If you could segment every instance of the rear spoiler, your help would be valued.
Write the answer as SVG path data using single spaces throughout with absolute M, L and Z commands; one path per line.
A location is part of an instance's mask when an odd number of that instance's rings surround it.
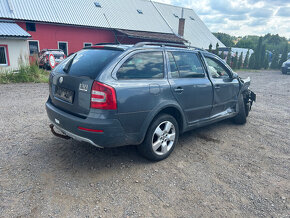
M 109 45 L 91 45 L 93 46 L 89 46 L 82 48 L 85 49 L 101 49 L 112 50 L 121 51 L 125 51 L 125 49 L 120 47 Z

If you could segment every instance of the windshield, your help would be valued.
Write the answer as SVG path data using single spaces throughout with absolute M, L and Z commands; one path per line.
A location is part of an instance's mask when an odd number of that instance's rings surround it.
M 121 53 L 121 51 L 111 50 L 89 49 L 84 49 L 71 56 L 67 58 L 56 67 L 54 71 L 58 73 L 62 72 L 68 62 L 73 58 L 73 61 L 70 68 L 68 72 L 69 75 L 78 76 L 86 76 L 92 78 L 90 79 L 95 79 L 107 64 L 111 61 L 117 56 Z

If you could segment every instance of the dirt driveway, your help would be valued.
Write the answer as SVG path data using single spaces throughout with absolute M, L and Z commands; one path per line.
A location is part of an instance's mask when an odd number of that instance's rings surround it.
M 199 216 L 224 217 L 242 216 L 246 217 L 261 216 L 288 217 L 290 208 L 290 77 L 279 72 L 241 72 L 240 76 L 252 76 L 252 88 L 257 94 L 257 101 L 246 125 L 238 126 L 229 121 L 225 121 L 184 134 L 175 150 L 167 160 L 157 163 L 151 163 L 140 157 L 133 146 L 113 149 L 99 149 L 85 143 L 62 140 L 51 135 L 48 126 L 49 122 L 44 107 L 48 91 L 48 84 L 24 84 L 0 85 L 0 217 L 7 217 L 125 217 L 201 217 Z

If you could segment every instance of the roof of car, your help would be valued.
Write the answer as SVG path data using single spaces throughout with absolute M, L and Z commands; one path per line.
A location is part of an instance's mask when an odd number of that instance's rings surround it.
M 200 51 L 207 52 L 206 50 L 200 48 L 188 46 L 182 44 L 178 44 L 157 42 L 142 42 L 138 43 L 134 44 L 136 45 L 130 44 L 120 44 L 106 43 L 96 44 L 92 46 L 86 47 L 83 49 L 105 49 L 120 50 L 124 51 L 130 49 L 130 48 L 134 49 L 140 49 L 145 48 L 143 49 L 154 48 L 162 48 L 178 50 Z

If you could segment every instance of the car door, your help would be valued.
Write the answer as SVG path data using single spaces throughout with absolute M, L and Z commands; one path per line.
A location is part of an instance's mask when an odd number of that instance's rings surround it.
M 213 108 L 211 114 L 212 116 L 223 112 L 227 112 L 229 113 L 235 111 L 235 107 L 237 103 L 238 99 L 239 87 L 239 83 L 238 79 L 233 79 L 232 75 L 232 71 L 226 65 L 223 61 L 215 56 L 209 54 L 205 54 L 204 57 L 207 64 L 207 70 L 213 84 L 214 90 L 214 95 Z
M 181 106 L 185 114 L 188 123 L 193 123 L 210 116 L 212 105 L 213 97 L 212 84 L 207 76 L 199 55 L 197 52 L 187 51 L 167 51 L 169 73 L 168 78 L 171 88 L 173 94 L 178 102 Z
M 170 99 L 171 95 L 171 91 L 166 77 L 165 76 L 165 62 L 163 49 L 147 49 L 141 51 L 139 50 L 133 51 L 120 61 L 113 72 L 113 77 L 117 81 L 113 83 L 110 83 L 115 89 L 117 97 L 118 111 L 118 117 L 126 132 L 134 134 L 139 132 L 144 122 L 155 108 Z

